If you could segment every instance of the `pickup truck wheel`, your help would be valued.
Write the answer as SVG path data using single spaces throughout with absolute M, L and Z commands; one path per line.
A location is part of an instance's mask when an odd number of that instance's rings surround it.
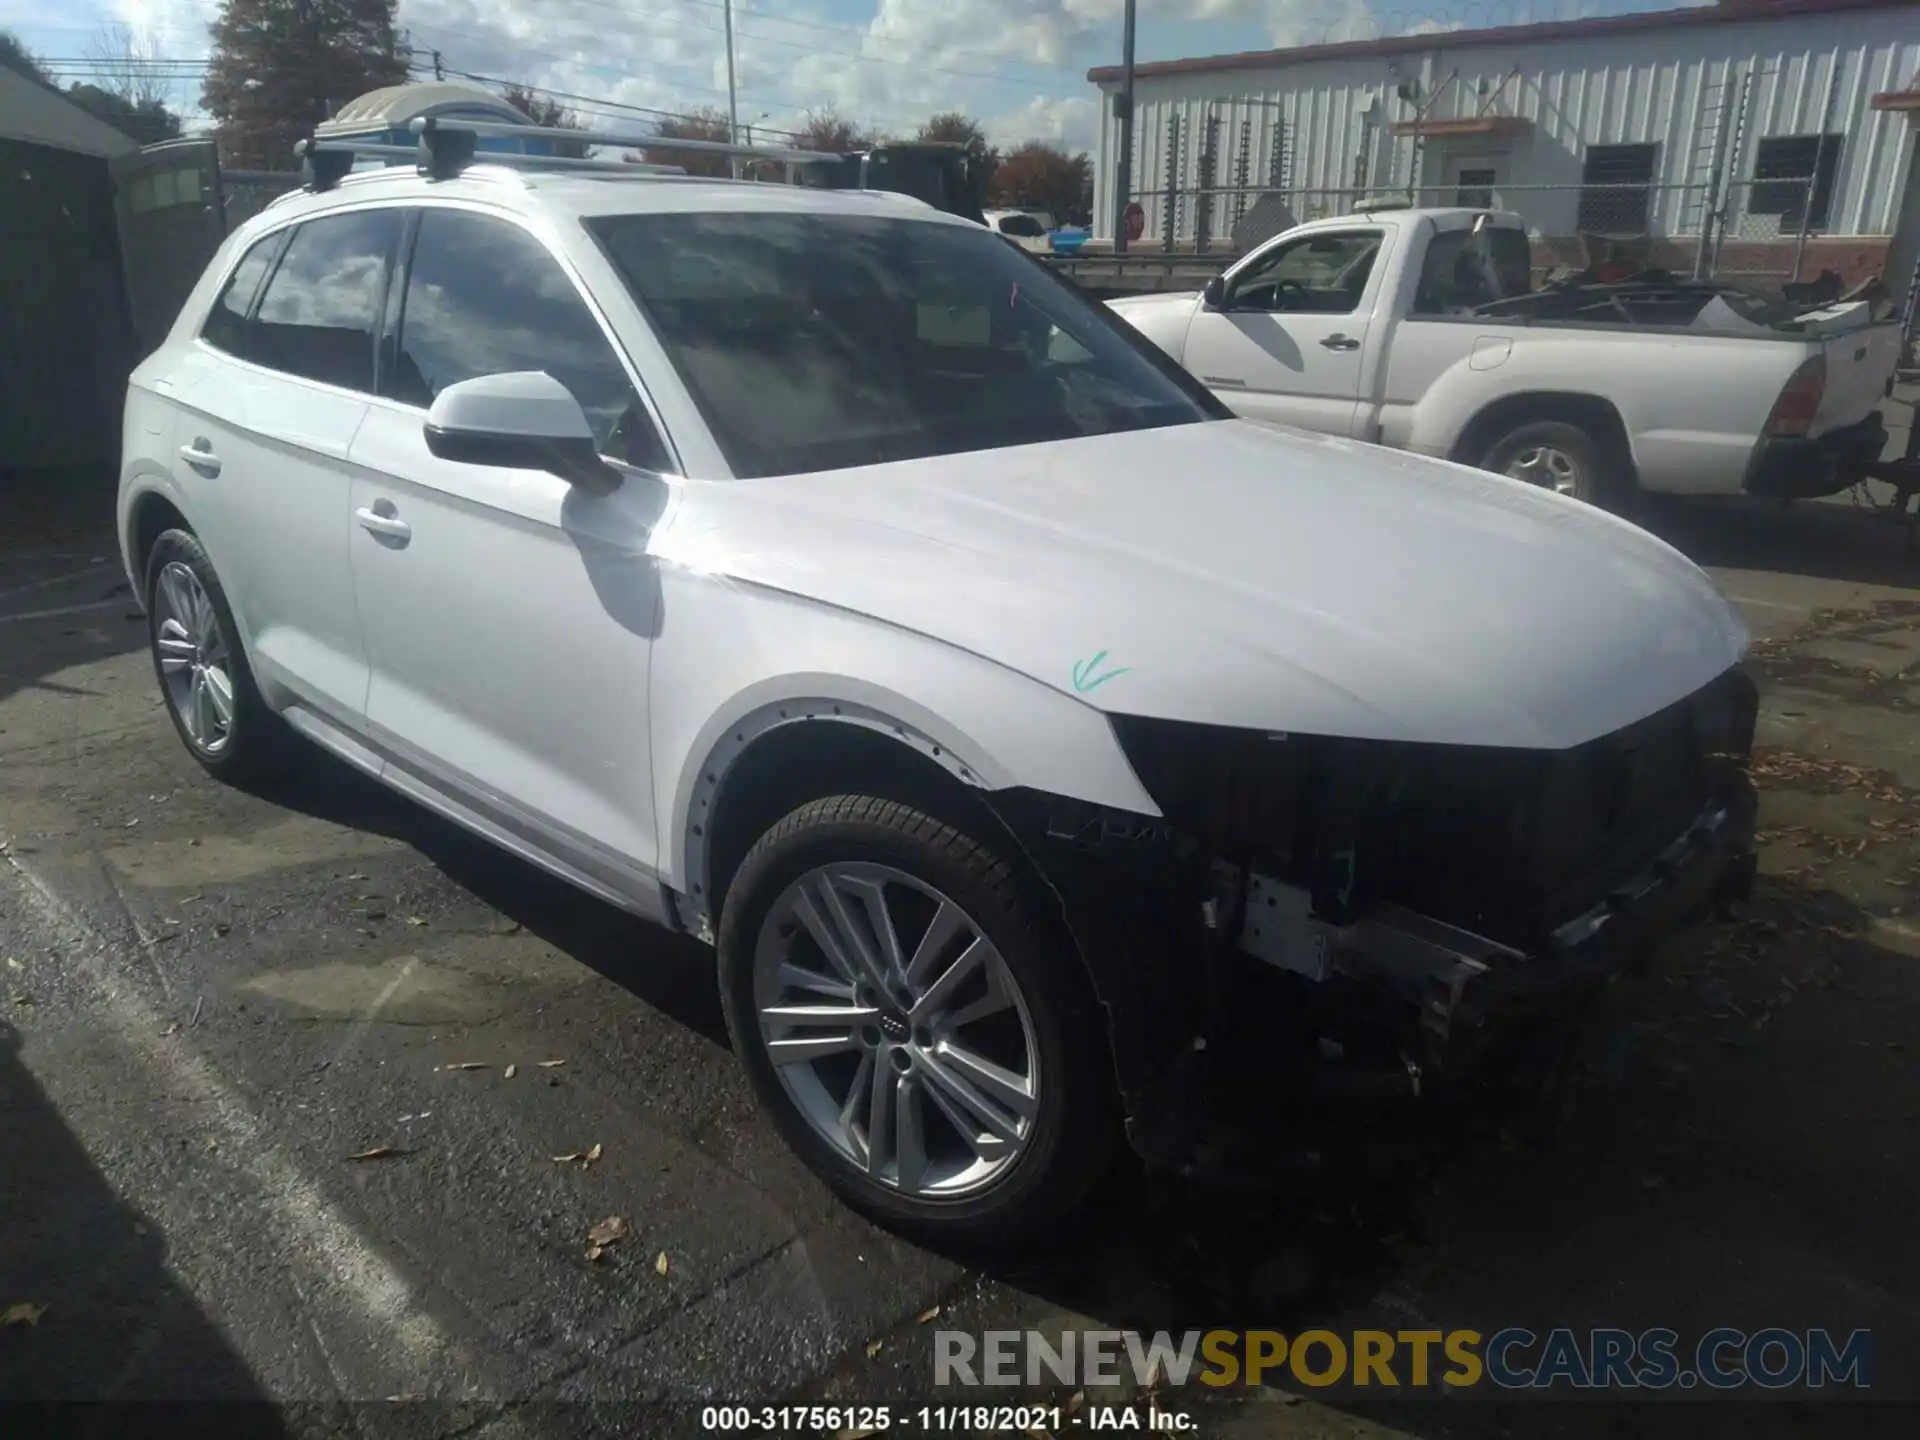
M 1062 1217 L 1103 1176 L 1115 1145 L 1117 1106 L 1101 1016 L 1077 964 L 1014 864 L 962 830 L 902 803 L 842 794 L 812 802 L 786 816 L 752 848 L 728 890 L 718 940 L 723 1005 L 732 1040 L 759 1099 L 799 1157 L 846 1199 L 886 1223 L 955 1245 L 995 1244 L 1036 1236 Z
M 1540 420 L 1523 423 L 1500 436 L 1488 449 L 1479 467 L 1597 505 L 1607 505 L 1618 497 L 1621 488 L 1610 460 L 1609 448 L 1582 427 L 1562 421 Z
M 147 560 L 146 599 L 152 660 L 170 718 L 190 754 L 209 774 L 234 783 L 262 778 L 280 768 L 286 757 L 283 731 L 255 684 L 220 580 L 198 539 L 188 531 L 173 528 L 160 534 Z

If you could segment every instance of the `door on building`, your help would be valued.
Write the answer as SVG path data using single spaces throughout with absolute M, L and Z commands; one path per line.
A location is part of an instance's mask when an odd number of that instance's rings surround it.
M 1350 435 L 1358 408 L 1368 351 L 1367 340 L 1389 234 L 1379 227 L 1329 229 L 1270 244 L 1229 273 L 1218 305 L 1201 308 L 1190 326 L 1184 353 L 1186 367 L 1238 414 L 1337 435 Z
M 150 353 L 163 339 L 227 231 L 216 201 L 219 193 L 215 141 L 204 138 L 189 138 L 155 144 L 115 158 L 111 163 L 122 263 L 140 358 Z
M 1439 200 L 1439 204 L 1479 209 L 1493 209 L 1498 203 L 1498 188 L 1504 177 L 1506 156 L 1484 155 L 1449 155 L 1445 164 L 1445 196 Z

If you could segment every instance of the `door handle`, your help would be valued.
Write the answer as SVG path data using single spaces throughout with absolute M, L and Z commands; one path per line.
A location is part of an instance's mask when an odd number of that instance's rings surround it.
M 356 521 L 365 529 L 374 534 L 402 541 L 410 540 L 411 526 L 394 515 L 382 514 L 371 508 L 361 507 L 355 510 Z
M 215 476 L 220 472 L 221 462 L 218 456 L 210 449 L 207 441 L 202 437 L 195 440 L 193 444 L 179 447 L 177 454 L 190 465 Z
M 1351 351 L 1360 348 L 1361 343 L 1358 339 L 1337 333 L 1321 339 L 1319 343 L 1324 347 L 1332 350 Z

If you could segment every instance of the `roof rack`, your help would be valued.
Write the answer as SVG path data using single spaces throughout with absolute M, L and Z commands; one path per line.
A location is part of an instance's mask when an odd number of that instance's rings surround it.
M 306 187 L 317 192 L 330 189 L 349 173 L 358 157 L 415 161 L 419 174 L 436 179 L 451 179 L 476 162 L 527 170 L 617 173 L 629 176 L 685 173 L 683 167 L 607 159 L 477 150 L 479 138 L 544 139 L 584 146 L 603 146 L 720 154 L 780 162 L 787 165 L 838 163 L 841 157 L 834 153 L 677 138 L 636 131 L 578 129 L 447 117 L 429 116 L 412 120 L 409 127 L 419 139 L 412 148 L 374 137 L 308 138 L 296 146 Z

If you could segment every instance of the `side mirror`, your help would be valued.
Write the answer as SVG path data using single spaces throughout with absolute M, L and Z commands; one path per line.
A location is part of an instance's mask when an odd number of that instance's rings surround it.
M 577 398 L 559 381 L 543 371 L 520 371 L 481 376 L 446 387 L 433 401 L 423 428 L 428 451 L 440 459 L 489 466 L 543 470 L 595 494 L 609 493 L 621 483 L 619 473 L 600 457 L 593 430 Z
M 1208 308 L 1216 310 L 1225 309 L 1226 290 L 1223 278 L 1215 275 L 1207 280 L 1202 292 L 1203 301 Z

